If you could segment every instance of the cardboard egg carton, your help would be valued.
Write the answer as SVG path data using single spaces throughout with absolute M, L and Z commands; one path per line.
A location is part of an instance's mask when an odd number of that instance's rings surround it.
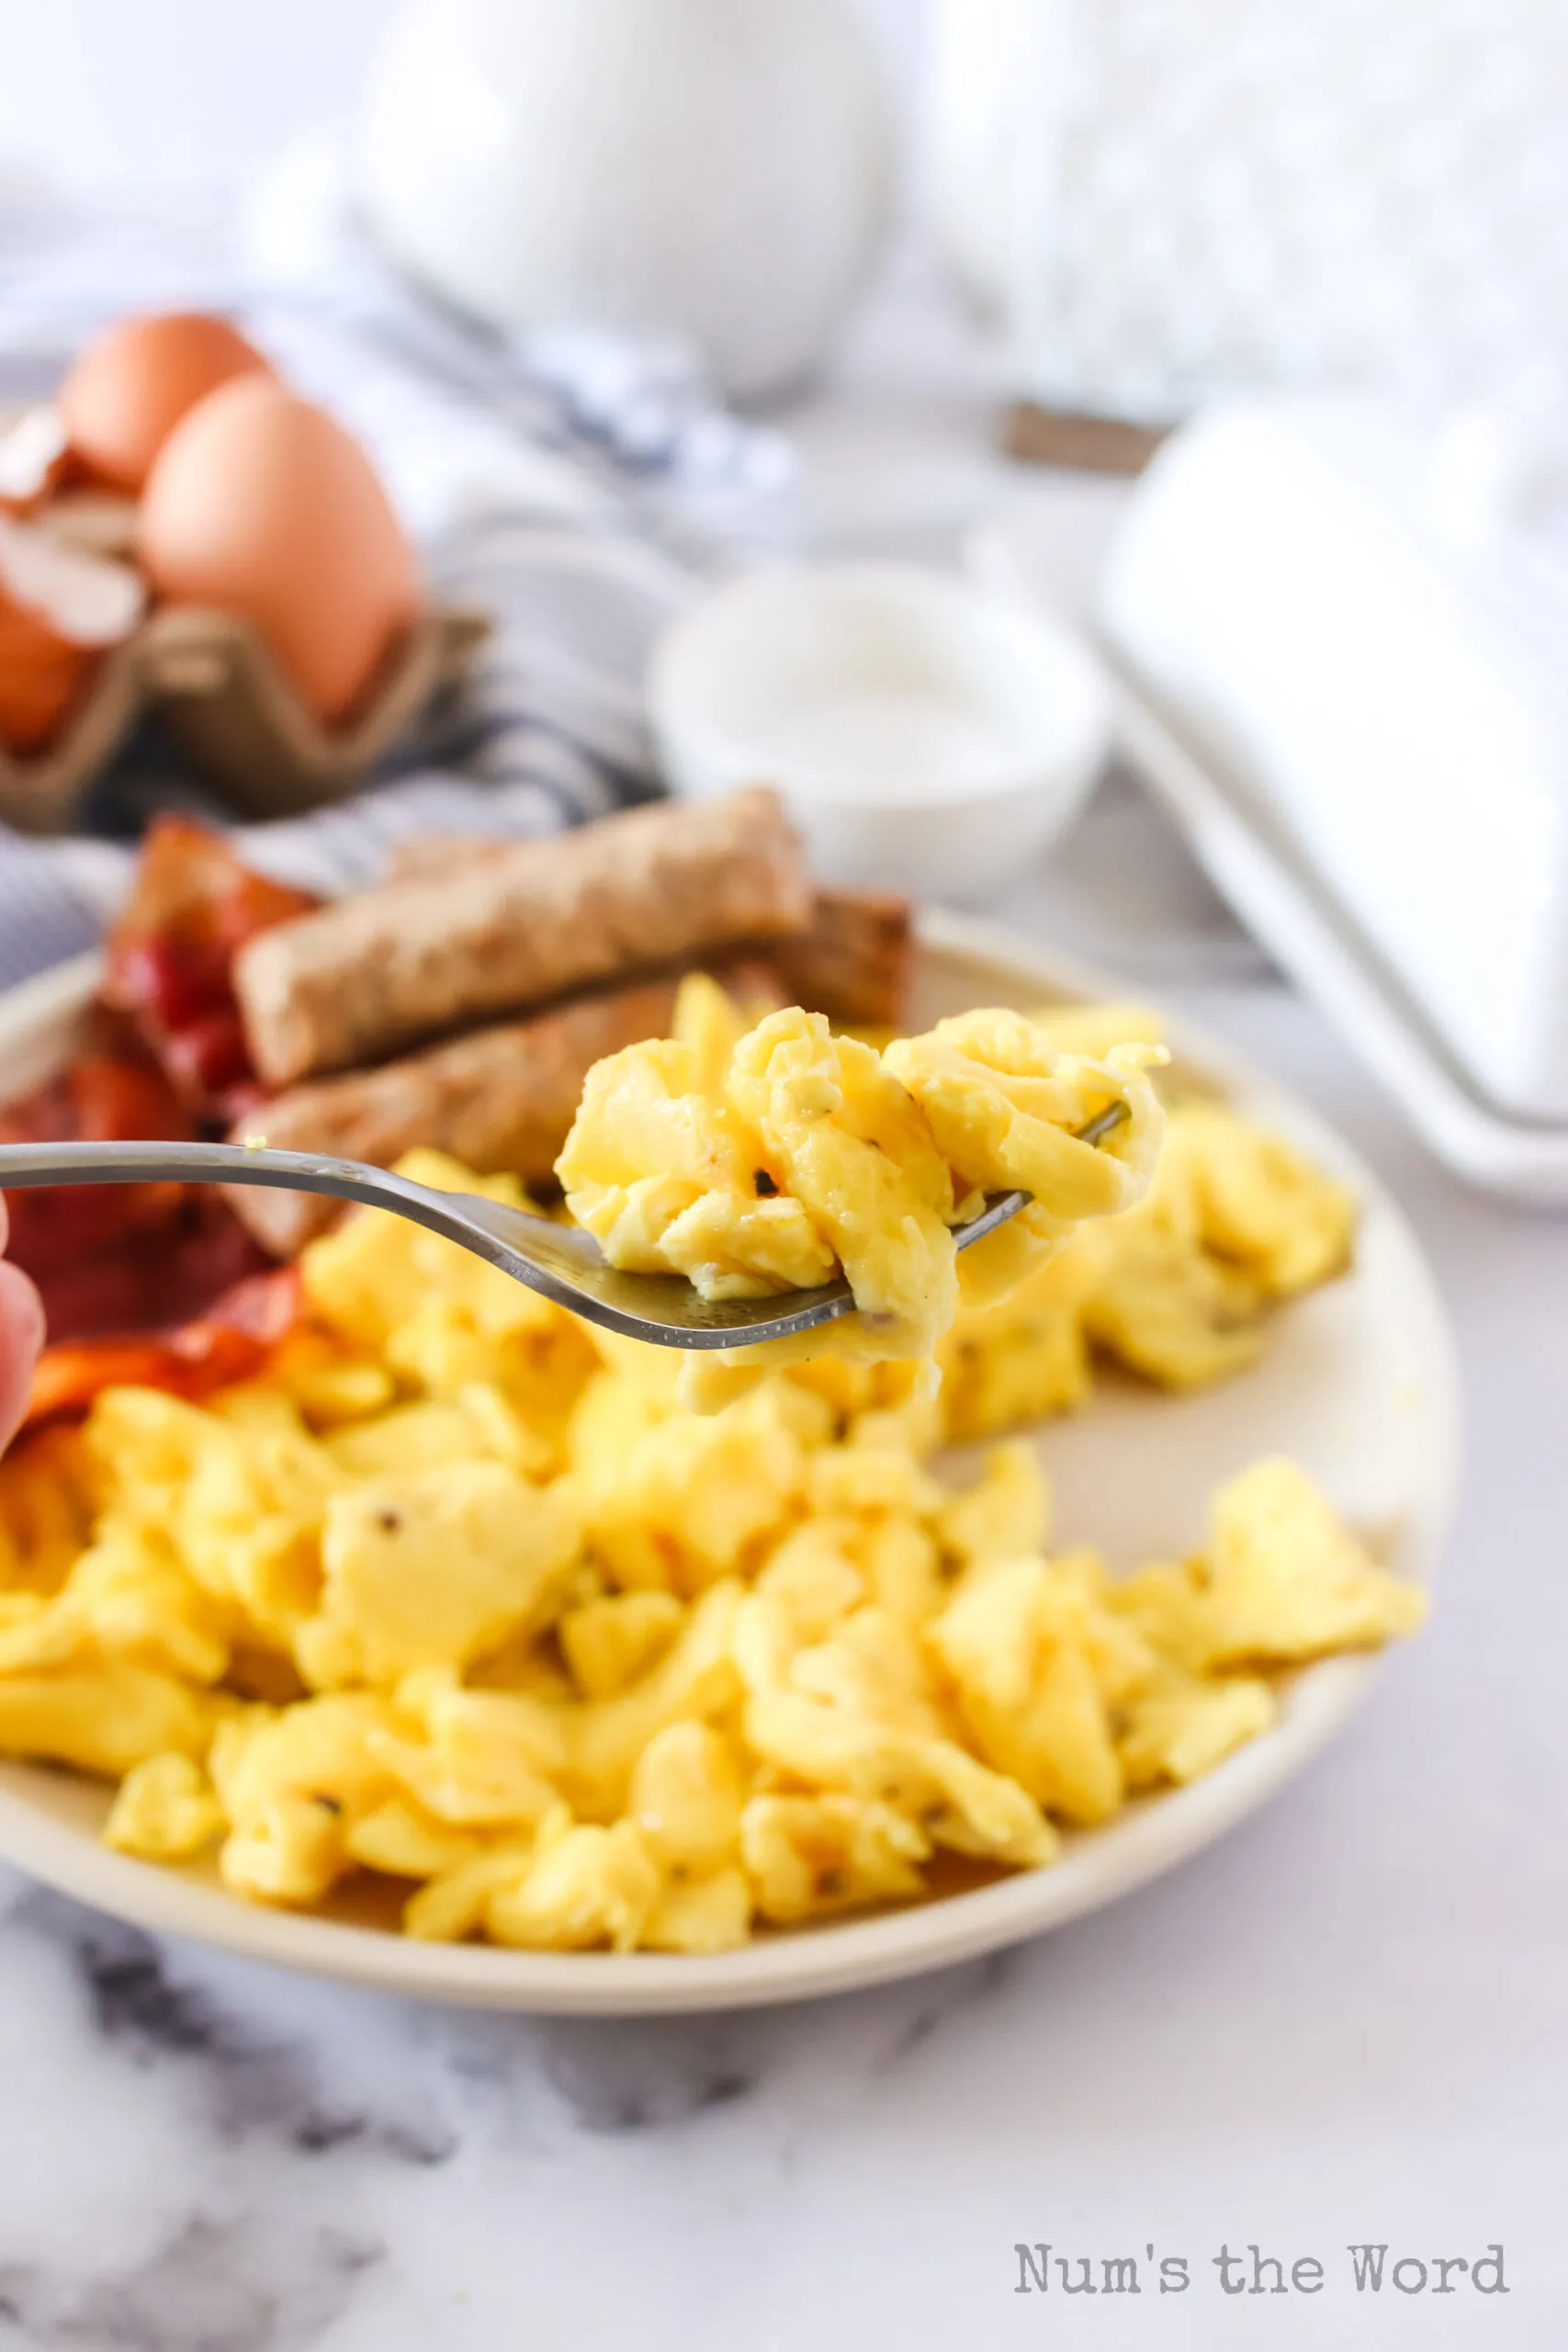
M 262 638 L 249 623 L 216 611 L 175 607 L 152 612 L 128 640 L 107 654 L 78 706 L 46 750 L 25 757 L 0 749 L 0 820 L 23 833 L 52 836 L 71 830 L 88 788 L 112 760 L 145 713 L 156 711 L 202 780 L 239 816 L 254 820 L 296 814 L 344 796 L 388 752 L 431 698 L 462 674 L 491 631 L 488 616 L 470 608 L 432 606 L 388 652 L 355 716 L 329 729 L 308 709 Z

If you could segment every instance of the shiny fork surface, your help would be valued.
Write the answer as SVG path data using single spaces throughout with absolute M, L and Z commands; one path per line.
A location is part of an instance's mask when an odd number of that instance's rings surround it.
M 252 1184 L 325 1194 L 399 1215 L 468 1250 L 563 1307 L 606 1328 L 656 1345 L 691 1350 L 718 1349 L 790 1336 L 855 1311 L 850 1286 L 843 1279 L 818 1289 L 719 1301 L 707 1301 L 682 1276 L 625 1272 L 606 1265 L 597 1242 L 587 1233 L 468 1193 L 438 1192 L 363 1163 L 265 1148 L 197 1142 L 111 1142 L 0 1144 L 0 1190 L 62 1184 L 167 1182 Z M 960 1250 L 998 1228 L 1027 1204 L 1027 1193 L 1012 1192 L 989 1197 L 981 1215 L 954 1232 Z M 1082 1140 L 1097 1143 L 1127 1115 L 1120 1102 L 1079 1132 Z

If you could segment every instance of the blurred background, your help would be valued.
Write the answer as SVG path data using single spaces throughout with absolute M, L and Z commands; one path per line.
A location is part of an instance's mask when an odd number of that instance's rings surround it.
M 184 0 L 57 0 L 46 10 L 9 0 L 0 9 L 7 67 L 0 96 L 0 147 L 9 170 L 38 174 L 86 198 L 221 213 L 236 206 L 251 178 L 291 140 L 321 125 L 340 122 L 357 98 L 377 42 L 397 13 L 398 0 L 230 0 L 220 10 Z M 852 0 L 901 95 L 912 92 L 927 28 L 930 0 Z

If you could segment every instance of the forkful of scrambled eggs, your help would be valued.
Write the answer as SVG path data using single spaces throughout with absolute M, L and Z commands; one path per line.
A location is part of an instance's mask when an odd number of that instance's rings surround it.
M 0 1143 L 0 1185 L 206 1180 L 317 1192 L 389 1210 L 451 1239 L 570 1310 L 623 1334 L 709 1357 L 684 1383 L 682 1401 L 710 1409 L 790 1358 L 831 1352 L 864 1363 L 931 1356 L 960 1303 L 959 1250 L 967 1251 L 961 1293 L 969 1304 L 994 1300 L 1060 1250 L 1077 1229 L 1132 1207 L 1149 1189 L 1164 1119 L 1148 1074 L 1164 1048 L 1140 1042 L 1113 1045 L 1100 1057 L 1059 1049 L 1036 1022 L 1000 1009 L 971 1012 L 878 1050 L 799 1009 L 773 1012 L 751 1026 L 716 983 L 697 975 L 683 982 L 671 1036 L 631 1046 L 593 1065 L 558 1168 L 572 1225 L 474 1193 L 434 1191 L 400 1170 L 269 1147 L 260 1135 L 240 1146 L 202 1141 Z
M 804 1293 L 823 1309 L 804 1328 L 688 1359 L 682 1369 L 682 1402 L 713 1410 L 788 1360 L 830 1352 L 863 1362 L 931 1357 L 960 1305 L 989 1303 L 1056 1254 L 1082 1225 L 1129 1209 L 1148 1191 L 1165 1120 L 1149 1072 L 1164 1050 L 1140 1042 L 1114 1046 L 1101 1057 L 1059 1050 L 1041 1027 L 1019 1012 L 985 1009 L 940 1022 L 931 1032 L 876 1048 L 798 1009 L 772 1012 L 753 1026 L 715 982 L 694 975 L 682 985 L 671 1037 L 631 1046 L 594 1065 L 557 1168 L 574 1222 L 596 1239 L 609 1266 L 634 1273 L 682 1275 L 705 1301 L 761 1300 Z

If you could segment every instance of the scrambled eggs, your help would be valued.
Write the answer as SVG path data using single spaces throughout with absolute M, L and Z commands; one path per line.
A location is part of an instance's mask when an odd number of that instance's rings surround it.
M 629 1271 L 678 1272 L 714 1300 L 823 1286 L 841 1270 L 855 1297 L 858 1315 L 794 1344 L 740 1348 L 687 1363 L 682 1398 L 698 1409 L 734 1398 L 752 1379 L 794 1356 L 838 1353 L 860 1360 L 929 1358 L 959 1306 L 960 1263 L 952 1229 L 977 1215 L 987 1194 L 1021 1188 L 1032 1197 L 1022 1214 L 964 1254 L 962 1294 L 976 1303 L 998 1295 L 1054 1257 L 1084 1224 L 1126 1212 L 1147 1190 L 1158 1152 L 1164 1114 L 1146 1070 L 1164 1049 L 1145 1043 L 1111 1044 L 1098 1057 L 1054 1044 L 1046 1031 L 1015 1012 L 976 1011 L 878 1051 L 799 1009 L 771 1013 L 748 1032 L 724 993 L 700 978 L 683 985 L 672 1038 L 630 1046 L 594 1066 L 557 1168 L 572 1216 L 598 1238 L 610 1263 Z M 1127 1114 L 1097 1146 L 1076 1132 L 1116 1104 Z
M 919 1894 L 943 1849 L 1005 1870 L 1049 1865 L 1067 1830 L 1110 1820 L 1132 1795 L 1201 1775 L 1272 1721 L 1280 1670 L 1412 1630 L 1422 1596 L 1381 1570 L 1295 1466 L 1265 1462 L 1221 1489 L 1203 1551 L 1116 1581 L 1094 1553 L 1052 1546 L 1048 1494 L 1032 1447 L 1000 1444 L 965 1492 L 932 1475 L 943 1417 L 910 1363 L 821 1360 L 776 1372 L 709 1419 L 682 1410 L 671 1356 L 598 1334 L 421 1227 L 360 1211 L 303 1257 L 307 1316 L 256 1379 L 196 1405 L 149 1388 L 106 1391 L 79 1428 L 49 1428 L 0 1466 L 0 1747 L 118 1781 L 106 1835 L 121 1851 L 168 1863 L 211 1852 L 225 1885 L 255 1902 L 312 1905 L 364 1870 L 402 1886 L 408 1933 L 551 1949 L 716 1952 L 757 1932 Z M 1049 1216 L 1067 1220 L 1135 1185 L 1152 1123 L 1134 1066 L 1055 1063 L 1030 1039 L 979 1019 L 910 1043 L 891 1073 L 794 1017 L 705 1062 L 691 1043 L 643 1055 L 576 1161 L 606 1219 L 728 1280 L 819 1263 L 821 1203 L 843 1179 L 830 1241 L 898 1315 L 912 1311 L 907 1271 L 936 1266 L 962 1189 L 1045 1169 Z M 1349 1209 L 1331 1186 L 1224 1114 L 1194 1105 L 1147 1203 L 1051 1256 L 1008 1313 L 1058 1336 L 1005 1334 L 990 1363 L 984 1319 L 957 1327 L 959 1419 L 1033 1408 L 1092 1331 L 1165 1377 L 1211 1376 L 1205 1265 L 1256 1303 L 1320 1278 L 1344 1255 Z M 1073 1146 L 1062 1130 L 1117 1089 L 1138 1104 L 1120 1157 Z M 902 1257 L 877 1256 L 870 1204 L 896 1197 L 911 1227 Z M 424 1153 L 404 1164 L 422 1182 L 522 1195 Z M 875 1137 L 897 1149 L 893 1175 L 872 1178 Z
M 1352 1193 L 1280 1138 L 1262 1132 L 1220 1102 L 1196 1097 L 1171 1105 L 1155 1177 L 1145 1197 L 1128 1213 L 1082 1227 L 1055 1257 L 989 1307 L 964 1306 L 939 1345 L 943 1419 L 950 1438 L 971 1442 L 1081 1404 L 1089 1393 L 1097 1354 L 1168 1389 L 1190 1390 L 1235 1374 L 1258 1360 L 1274 1310 L 1344 1272 L 1353 1253 L 1357 1210 Z M 1141 1035 L 1158 1035 L 1148 1019 L 1117 1010 L 1116 1019 Z

